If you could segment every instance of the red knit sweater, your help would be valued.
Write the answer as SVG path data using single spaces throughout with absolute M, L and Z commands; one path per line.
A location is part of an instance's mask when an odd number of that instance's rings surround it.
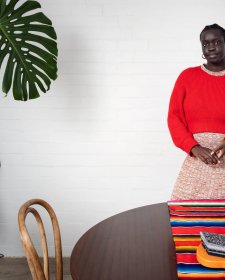
M 197 144 L 198 144 L 193 137 L 193 133 L 206 132 L 225 133 L 225 76 L 215 76 L 207 73 L 199 66 L 185 69 L 179 76 L 176 82 L 171 96 L 168 115 L 168 124 L 171 135 L 175 145 L 190 154 L 191 148 Z

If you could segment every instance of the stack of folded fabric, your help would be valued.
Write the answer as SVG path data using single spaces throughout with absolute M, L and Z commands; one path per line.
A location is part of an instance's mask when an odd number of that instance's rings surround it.
M 225 234 L 225 200 L 183 200 L 181 201 L 169 201 L 168 204 L 170 215 L 171 228 L 176 250 L 177 264 L 178 278 L 181 279 L 225 279 L 225 269 L 206 268 L 197 262 L 196 253 L 197 248 L 201 242 L 200 232 L 208 232 L 221 234 Z

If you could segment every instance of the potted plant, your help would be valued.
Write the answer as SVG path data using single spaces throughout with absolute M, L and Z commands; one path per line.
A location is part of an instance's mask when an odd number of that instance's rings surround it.
M 50 89 L 51 80 L 55 80 L 57 77 L 57 57 L 58 53 L 56 40 L 57 36 L 52 24 L 51 20 L 40 11 L 36 12 L 41 6 L 37 1 L 33 0 L 22 1 L 20 0 L 0 0 L 0 70 L 4 73 L 1 74 L 2 84 L 2 91 L 7 95 L 11 88 L 15 100 L 20 100 L 24 101 L 40 97 L 40 91 L 45 92 Z M 1 253 L 0 257 L 4 257 Z
M 21 100 L 25 101 L 29 99 L 33 99 L 39 97 L 41 92 L 45 92 L 50 88 L 51 80 L 55 80 L 57 77 L 57 57 L 58 53 L 56 40 L 57 36 L 50 19 L 41 12 L 36 10 L 42 7 L 37 1 L 33 0 L 22 1 L 20 0 L 0 0 L 0 68 L 3 74 L 1 74 L 2 80 L 2 91 L 7 95 L 11 88 L 15 100 Z

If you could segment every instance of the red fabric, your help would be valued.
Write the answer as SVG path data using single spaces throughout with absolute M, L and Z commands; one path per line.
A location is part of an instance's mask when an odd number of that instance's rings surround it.
M 225 212 L 225 207 L 206 207 L 202 206 L 204 207 L 187 206 L 183 206 L 177 205 L 179 206 L 175 205 L 177 206 L 170 206 L 170 210 L 175 211 L 194 211 L 194 212 L 198 211 L 205 212 L 205 211 L 207 212 L 211 211 L 210 212 L 214 211 L 221 212 Z
M 192 147 L 198 144 L 193 137 L 194 133 L 206 132 L 225 133 L 225 76 L 214 76 L 209 74 L 202 70 L 200 66 L 185 69 L 179 76 L 176 82 L 171 96 L 168 115 L 168 124 L 171 135 L 175 145 L 189 154 Z
M 192 276 L 189 274 L 181 274 L 180 276 L 179 274 L 179 279 L 192 280 L 207 280 L 211 279 L 224 280 L 224 276 L 214 274 L 214 275 L 212 274 L 207 277 L 205 275 L 201 275 L 200 277 L 200 275 Z
M 171 215 L 176 216 L 193 217 L 197 216 L 198 217 L 224 217 L 225 213 L 224 211 L 222 212 L 210 212 L 208 209 L 208 212 L 198 212 L 200 211 L 196 212 L 190 211 L 191 212 L 181 211 L 175 211 L 171 210 L 170 213 Z
M 178 277 L 178 279 L 193 280 L 207 280 L 211 279 L 224 280 L 224 273 L 223 275 L 215 274 L 209 274 L 206 276 L 207 275 L 193 274 L 195 275 L 187 274 L 179 274 Z
M 196 253 L 176 253 L 177 263 L 198 263 L 196 256 Z
M 201 241 L 192 241 L 189 240 L 185 241 L 173 241 L 175 242 L 175 246 L 198 246 L 199 245 Z
M 175 235 L 199 235 L 200 233 L 200 231 L 205 231 L 215 233 L 221 234 L 225 234 L 225 227 L 205 227 L 197 226 L 195 227 L 172 227 L 172 234 Z

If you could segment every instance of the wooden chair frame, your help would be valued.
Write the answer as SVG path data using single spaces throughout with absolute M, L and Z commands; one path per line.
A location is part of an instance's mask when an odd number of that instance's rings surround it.
M 61 242 L 61 238 L 58 221 L 55 213 L 52 207 L 45 201 L 41 199 L 31 199 L 23 204 L 20 208 L 18 215 L 18 220 L 20 235 L 22 243 L 27 259 L 28 264 L 33 278 L 33 280 L 49 280 L 49 265 L 48 250 L 46 236 L 43 223 L 38 211 L 30 206 L 37 204 L 45 208 L 49 215 L 50 216 L 53 228 L 55 249 L 55 256 L 56 280 L 62 280 L 63 278 L 62 248 Z M 39 231 L 41 238 L 43 257 L 43 267 L 42 265 L 37 252 L 33 243 L 29 235 L 25 222 L 26 217 L 28 213 L 32 213 L 37 221 Z

